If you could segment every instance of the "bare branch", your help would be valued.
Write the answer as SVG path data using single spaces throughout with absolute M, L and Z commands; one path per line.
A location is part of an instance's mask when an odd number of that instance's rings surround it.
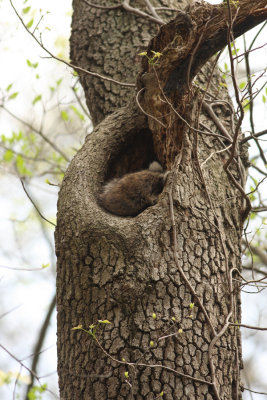
M 20 15 L 18 13 L 16 9 L 13 4 L 12 0 L 9 0 L 12 7 L 15 13 L 19 19 L 25 29 L 33 38 L 44 51 L 52 58 L 78 71 L 88 75 L 96 77 L 103 80 L 111 82 L 117 84 L 121 86 L 131 87 L 135 87 L 135 84 L 127 83 L 120 82 L 111 78 L 92 72 L 73 64 L 66 61 L 56 56 L 46 48 L 40 40 L 38 40 L 36 36 L 28 29 Z
M 102 6 L 94 4 L 87 0 L 82 0 L 83 2 L 92 7 L 100 9 L 109 10 L 120 8 L 122 7 L 122 4 L 111 6 Z
M 36 371 L 37 366 L 41 352 L 41 349 L 43 345 L 49 326 L 52 314 L 55 308 L 56 304 L 56 295 L 54 295 L 51 301 L 46 315 L 42 325 L 38 336 L 37 341 L 34 347 L 33 358 L 31 365 L 30 372 L 31 370 L 31 383 L 27 386 L 27 390 L 25 396 L 25 400 L 29 400 L 29 393 L 34 384 L 35 377 Z
M 22 185 L 24 191 L 27 196 L 37 212 L 41 218 L 47 222 L 55 227 L 56 225 L 52 222 L 45 218 L 41 213 L 39 209 L 36 204 L 32 198 L 29 194 L 25 187 L 25 186 L 24 182 L 22 178 L 20 178 L 20 181 Z
M 252 133 L 251 136 L 245 137 L 245 138 L 241 140 L 241 144 L 243 144 L 252 139 L 254 139 L 262 136 L 266 134 L 267 134 L 267 129 L 265 130 L 264 130 L 260 132 L 256 133 Z
M 130 12 L 136 15 L 151 21 L 159 25 L 163 25 L 164 23 L 164 21 L 160 18 L 159 17 L 155 18 L 155 17 L 148 14 L 142 11 L 137 8 L 131 7 L 129 3 L 130 3 L 129 0 L 124 0 L 122 4 L 122 5 L 125 10 Z

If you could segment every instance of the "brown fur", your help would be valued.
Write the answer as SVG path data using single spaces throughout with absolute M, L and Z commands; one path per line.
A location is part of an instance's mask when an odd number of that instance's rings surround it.
M 107 183 L 103 188 L 102 192 L 99 197 L 99 204 L 110 213 L 121 216 L 136 216 L 148 207 L 156 204 L 158 199 L 158 195 L 162 192 L 167 175 L 163 173 L 160 164 L 153 162 L 148 170 L 145 170 L 134 173 L 125 174 L 122 178 L 116 178 Z

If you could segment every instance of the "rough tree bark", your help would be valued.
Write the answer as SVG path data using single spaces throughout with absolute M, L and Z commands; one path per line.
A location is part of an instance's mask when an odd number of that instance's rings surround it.
M 171 14 L 175 19 L 158 30 L 156 23 L 121 7 L 104 9 L 103 5 L 111 6 L 112 2 L 94 1 L 100 8 L 91 6 L 90 2 L 73 0 L 74 10 L 71 43 L 71 58 L 76 65 L 123 82 L 135 82 L 140 58 L 137 54 L 147 46 L 149 37 L 154 36 L 148 47 L 148 59 L 144 58 L 137 82 L 138 91 L 86 75 L 80 75 L 95 128 L 68 168 L 59 194 L 56 245 L 58 261 L 57 291 L 58 327 L 58 368 L 61 399 L 155 399 L 163 393 L 163 399 L 237 399 L 241 397 L 239 370 L 242 366 L 239 328 L 229 325 L 240 320 L 240 290 L 232 278 L 241 267 L 240 244 L 244 216 L 249 206 L 240 189 L 244 184 L 244 167 L 239 147 L 233 144 L 236 131 L 231 125 L 231 109 L 227 95 L 220 85 L 220 76 L 214 70 L 214 59 L 205 64 L 213 54 L 227 44 L 227 22 L 229 15 L 227 6 L 211 6 L 205 3 L 196 3 L 177 15 L 172 12 L 157 11 L 166 22 Z M 120 218 L 102 211 L 96 200 L 104 180 L 143 168 L 156 158 L 171 172 L 158 203 L 134 218 Z M 241 8 L 231 7 L 236 36 L 266 18 L 266 1 L 258 1 L 256 6 L 244 0 L 239 2 Z M 99 324 L 95 338 L 85 332 L 71 329 L 79 325 L 90 331 L 90 325 L 108 319 L 112 324 Z M 170 1 L 153 1 L 154 6 L 174 6 Z M 135 1 L 133 5 L 145 13 L 144 1 Z M 216 117 L 212 119 L 204 112 L 204 102 L 211 115 L 213 109 Z M 233 158 L 227 169 L 232 147 L 237 147 Z M 152 62 L 154 51 L 162 54 Z M 215 122 L 217 115 L 225 129 Z M 198 74 L 193 85 L 192 80 Z

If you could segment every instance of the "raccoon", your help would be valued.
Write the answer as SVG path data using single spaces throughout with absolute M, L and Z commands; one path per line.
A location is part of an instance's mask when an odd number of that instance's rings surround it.
M 99 196 L 99 203 L 104 209 L 113 214 L 125 217 L 131 216 L 132 217 L 136 216 L 148 207 L 157 204 L 158 196 L 162 191 L 169 172 L 164 173 L 161 166 L 158 162 L 154 161 L 150 165 L 148 169 L 133 173 L 127 174 L 120 178 L 116 178 L 105 184 Z

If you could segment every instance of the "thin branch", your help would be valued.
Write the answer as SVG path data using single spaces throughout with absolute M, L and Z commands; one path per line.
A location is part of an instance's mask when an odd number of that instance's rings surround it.
M 52 222 L 45 218 L 41 213 L 39 209 L 32 198 L 29 194 L 25 187 L 25 186 L 24 182 L 22 178 L 20 178 L 20 181 L 22 185 L 24 191 L 27 196 L 37 212 L 41 218 L 45 220 L 47 222 L 55 227 L 57 226 Z
M 210 159 L 215 155 L 221 153 L 230 149 L 231 147 L 231 143 L 229 146 L 222 149 L 214 152 L 209 155 L 206 159 L 206 160 L 202 162 L 200 166 L 201 166 L 202 169 L 203 165 L 205 165 L 209 159 Z
M 140 93 L 145 89 L 143 88 L 141 89 L 140 89 L 136 96 L 136 102 L 138 106 L 143 113 L 145 115 L 153 119 L 166 129 L 167 129 L 166 125 L 165 125 L 159 120 L 155 117 L 153 115 L 149 114 L 144 110 L 139 101 L 139 97 Z
M 149 0 L 144 0 L 144 1 L 152 15 L 146 13 L 137 8 L 131 7 L 129 3 L 129 0 L 123 0 L 121 4 L 113 6 L 102 6 L 96 5 L 92 3 L 87 0 L 81 0 L 92 7 L 105 10 L 110 10 L 115 9 L 122 8 L 129 12 L 141 17 L 149 20 L 159 25 L 163 25 L 164 21 L 160 18 L 156 12 L 156 10 L 151 4 Z
M 31 374 L 32 373 L 38 381 L 39 385 L 42 386 L 40 380 L 40 378 L 32 371 L 18 358 L 6 348 L 1 344 L 0 343 L 0 347 L 3 350 L 12 358 L 20 365 L 21 369 L 23 368 Z M 58 396 L 50 390 L 46 388 L 45 391 L 49 393 L 54 397 L 58 399 Z M 19 375 L 19 373 L 16 379 L 16 383 L 18 381 Z
M 46 163 L 55 168 L 58 168 L 58 165 L 55 164 L 46 158 L 32 157 L 26 155 L 20 152 L 16 151 L 11 147 L 8 147 L 0 143 L 0 147 L 7 151 L 11 151 L 14 154 L 22 157 L 26 160 L 27 160 L 35 162 L 42 162 Z M 65 172 L 63 171 L 61 170 L 61 172 Z
M 41 351 L 49 326 L 51 318 L 52 315 L 56 305 L 56 295 L 54 295 L 51 301 L 46 315 L 40 330 L 37 341 L 34 347 L 34 351 L 33 354 L 34 354 L 30 369 L 31 371 L 31 382 L 27 387 L 26 395 L 25 396 L 25 400 L 29 399 L 28 395 L 34 384 L 34 382 L 36 374 L 37 365 L 40 357 Z
M 259 257 L 259 258 L 264 265 L 267 266 L 267 258 L 266 249 L 264 249 L 264 250 L 250 244 L 250 249 L 252 252 L 254 254 Z
M 231 143 L 233 143 L 233 140 L 226 129 L 221 122 L 214 112 L 211 106 L 205 101 L 203 101 L 203 108 L 207 113 L 216 125 L 224 137 Z
M 229 325 L 234 326 L 238 328 L 241 327 L 249 329 L 263 331 L 267 331 L 267 326 L 266 328 L 262 327 L 253 326 L 244 324 L 234 323 L 229 323 Z
M 259 394 L 267 396 L 267 392 L 263 392 L 257 391 L 247 388 L 243 386 L 242 385 L 243 390 L 246 390 L 252 393 Z
M 33 272 L 38 271 L 45 270 L 45 268 L 21 268 L 11 267 L 3 265 L 0 265 L 0 269 L 1 268 L 17 271 L 24 271 Z
M 122 7 L 122 4 L 111 6 L 101 6 L 94 4 L 87 0 L 82 0 L 83 2 L 92 7 L 100 9 L 108 10 L 117 9 Z
M 115 358 L 106 351 L 96 337 L 94 339 L 100 348 L 106 356 L 117 363 L 135 367 L 136 366 L 151 368 L 160 368 L 167 371 L 174 373 L 174 374 L 194 381 L 203 383 L 208 385 L 212 385 L 212 383 L 203 379 L 194 377 L 175 370 L 176 369 L 170 368 L 170 367 L 158 364 L 151 364 L 153 365 L 142 363 L 138 364 L 130 362 L 124 361 L 119 360 Z
M 163 25 L 164 23 L 164 22 L 160 17 L 156 18 L 144 12 L 137 8 L 131 7 L 129 3 L 129 0 L 124 0 L 122 3 L 122 5 L 125 10 L 130 12 L 136 15 L 151 21 L 159 25 Z
M 251 211 L 255 213 L 266 212 L 267 210 L 267 206 L 265 207 L 260 207 L 252 208 Z
M 25 121 L 19 117 L 12 113 L 12 112 L 2 105 L 0 107 L 2 107 L 7 113 L 18 121 L 20 122 L 36 133 L 47 143 L 57 152 L 68 162 L 70 161 L 66 154 L 54 143 L 48 138 L 43 134 L 43 132 L 37 129 L 29 123 Z
M 266 20 L 258 31 L 256 35 L 254 36 L 252 41 L 248 49 L 248 51 L 252 50 L 252 48 L 255 42 L 260 34 L 267 24 L 267 22 Z
M 243 144 L 252 139 L 254 139 L 262 136 L 266 134 L 267 134 L 267 129 L 265 130 L 264 130 L 260 132 L 256 133 L 252 133 L 250 136 L 246 137 L 243 139 L 242 139 L 240 143 Z
M 231 153 L 229 157 L 224 166 L 224 169 L 227 171 L 230 165 L 236 154 L 238 137 L 240 133 L 240 129 L 242 122 L 244 118 L 244 110 L 239 96 L 239 92 L 235 75 L 234 61 L 232 56 L 231 45 L 231 40 L 234 21 L 237 17 L 239 11 L 239 7 L 237 10 L 234 19 L 232 16 L 230 4 L 230 0 L 227 0 L 228 8 L 228 13 L 229 23 L 227 33 L 227 39 L 228 51 L 230 60 L 231 72 L 232 81 L 235 94 L 235 98 L 239 108 L 240 115 L 237 122 L 235 129 Z
M 135 84 L 126 83 L 120 82 L 111 78 L 92 72 L 73 64 L 66 61 L 65 60 L 58 57 L 53 54 L 43 45 L 41 41 L 37 39 L 35 35 L 28 29 L 20 15 L 18 13 L 16 9 L 13 4 L 12 0 L 9 0 L 12 7 L 15 13 L 19 19 L 25 29 L 33 38 L 44 51 L 52 58 L 76 70 L 91 76 L 117 84 L 121 86 L 131 87 L 135 87 Z
M 215 380 L 215 370 L 211 352 L 217 340 L 224 332 L 228 326 L 224 328 L 217 334 L 209 316 L 203 304 L 197 295 L 189 280 L 187 278 L 182 268 L 181 267 L 177 257 L 177 246 L 176 227 L 174 215 L 173 201 L 171 192 L 168 190 L 170 215 L 172 228 L 173 250 L 173 257 L 179 272 L 186 285 L 189 289 L 193 298 L 195 298 L 209 325 L 210 326 L 213 338 L 210 344 L 208 353 L 209 357 L 209 361 L 211 372 L 211 376 L 213 389 L 215 393 L 217 400 L 220 400 L 220 396 L 218 390 Z M 229 317 L 230 319 L 230 314 Z
M 76 85 L 78 81 L 76 81 L 76 82 L 71 88 L 78 103 L 87 117 L 90 119 L 91 119 L 91 117 L 89 113 L 88 112 L 88 111 L 82 102 L 80 97 L 78 95 L 75 89 Z
M 254 104 L 252 90 L 251 74 L 249 58 L 249 52 L 250 51 L 246 52 L 246 45 L 245 36 L 244 34 L 243 38 L 245 53 L 245 62 L 246 72 L 248 84 L 248 91 L 250 102 L 249 112 L 250 114 L 250 123 L 252 134 L 251 136 L 253 137 L 255 133 L 254 114 Z M 261 157 L 265 165 L 267 162 L 265 156 L 261 147 L 257 140 L 255 140 L 255 142 L 258 148 Z M 253 45 L 252 43 L 250 47 Z
M 164 24 L 164 22 L 159 16 L 157 13 L 155 8 L 154 8 L 149 0 L 144 0 L 144 2 L 146 5 L 148 9 L 152 15 L 153 16 Z

